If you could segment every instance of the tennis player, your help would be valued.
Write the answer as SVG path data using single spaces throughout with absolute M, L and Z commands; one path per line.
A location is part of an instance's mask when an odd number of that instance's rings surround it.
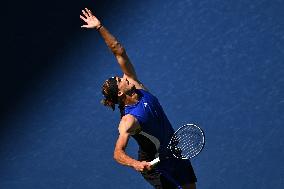
M 145 179 L 155 188 L 160 189 L 174 189 L 178 188 L 189 189 L 195 189 L 196 176 L 189 160 L 180 160 L 175 158 L 171 158 L 164 160 L 152 167 L 149 162 L 159 156 L 171 156 L 170 152 L 166 148 L 174 131 L 157 98 L 150 93 L 147 89 L 138 79 L 134 68 L 128 57 L 124 48 L 108 31 L 89 9 L 85 8 L 80 16 L 85 23 L 82 28 L 96 29 L 100 34 L 116 58 L 120 66 L 123 73 L 123 77 L 116 76 L 106 80 L 102 87 L 102 92 L 105 98 L 101 101 L 104 105 L 109 107 L 114 110 L 117 104 L 121 115 L 121 120 L 118 127 L 119 134 L 114 151 L 114 159 L 120 164 L 131 167 L 140 172 Z M 130 136 L 136 140 L 139 146 L 138 161 L 126 154 L 125 150 Z

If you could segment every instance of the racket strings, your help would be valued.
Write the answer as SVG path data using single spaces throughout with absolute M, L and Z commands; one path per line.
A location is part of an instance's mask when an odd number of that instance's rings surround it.
M 178 158 L 186 159 L 191 158 L 197 155 L 202 149 L 204 145 L 204 137 L 203 133 L 201 129 L 194 125 L 187 125 L 180 129 L 179 129 L 171 139 L 170 148 L 174 155 Z

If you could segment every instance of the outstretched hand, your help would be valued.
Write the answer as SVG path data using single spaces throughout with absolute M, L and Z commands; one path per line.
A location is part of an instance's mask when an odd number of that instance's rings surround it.
M 101 23 L 100 22 L 92 13 L 89 9 L 85 8 L 85 10 L 82 10 L 82 14 L 84 15 L 80 15 L 80 18 L 87 24 L 80 26 L 83 28 L 96 28 L 100 27 Z

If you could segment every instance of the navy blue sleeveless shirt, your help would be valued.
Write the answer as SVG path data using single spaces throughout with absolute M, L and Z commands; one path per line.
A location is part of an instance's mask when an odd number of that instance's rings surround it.
M 138 121 L 142 130 L 132 136 L 137 142 L 139 146 L 139 150 L 138 159 L 141 161 L 145 160 L 146 161 L 150 161 L 157 157 L 160 154 L 166 154 L 167 150 L 166 148 L 174 131 L 157 98 L 150 93 L 142 89 L 137 89 L 136 92 L 139 96 L 138 102 L 132 105 L 126 105 L 124 111 L 125 115 L 130 114 L 134 116 Z

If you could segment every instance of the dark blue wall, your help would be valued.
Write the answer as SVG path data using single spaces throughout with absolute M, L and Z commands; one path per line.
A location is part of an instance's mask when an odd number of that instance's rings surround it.
M 53 1 L 44 2 L 11 2 L 5 6 L 3 27 L 4 33 L 3 43 L 5 47 L 1 63 L 1 83 L 0 188 L 8 189 L 27 188 L 57 189 L 66 188 L 117 188 L 151 188 L 138 173 L 129 168 L 118 165 L 112 158 L 113 149 L 117 136 L 117 127 L 120 115 L 100 105 L 101 96 L 101 85 L 107 77 L 121 73 L 114 58 L 96 31 L 82 30 L 79 16 L 81 9 L 85 7 L 91 8 L 107 27 L 124 45 L 135 67 L 141 81 L 158 97 L 175 129 L 187 122 L 198 123 L 206 132 L 207 144 L 203 152 L 192 161 L 198 180 L 197 185 L 199 189 L 271 188 L 280 189 L 284 188 L 284 169 L 282 161 L 284 157 L 283 127 L 284 83 L 283 75 L 284 45 L 284 2 L 279 0 L 223 1 L 219 0 L 145 1 Z M 129 154 L 136 158 L 137 145 L 131 139 L 128 150 Z

